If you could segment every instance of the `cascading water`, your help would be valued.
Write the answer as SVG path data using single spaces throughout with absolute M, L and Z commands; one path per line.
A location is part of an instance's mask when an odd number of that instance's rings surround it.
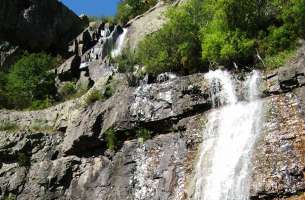
M 251 74 L 244 83 L 245 97 L 246 101 L 239 101 L 235 91 L 235 86 L 231 76 L 228 72 L 218 70 L 209 73 L 205 76 L 209 81 L 214 107 L 222 106 L 208 114 L 208 121 L 203 132 L 203 142 L 200 151 L 200 156 L 196 168 L 194 191 L 193 199 L 198 200 L 247 200 L 249 197 L 249 185 L 251 172 L 250 167 L 251 152 L 260 131 L 259 127 L 261 116 L 262 101 L 258 99 L 259 94 L 258 89 L 259 73 L 255 71 Z
M 128 30 L 129 29 L 125 28 L 123 29 L 123 33 L 119 35 L 119 36 L 116 41 L 114 49 L 111 51 L 111 55 L 112 57 L 116 57 L 120 55 L 123 49 L 124 41 L 127 34 Z

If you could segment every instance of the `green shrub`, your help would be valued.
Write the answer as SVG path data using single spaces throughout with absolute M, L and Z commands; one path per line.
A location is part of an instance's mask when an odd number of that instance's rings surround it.
M 140 63 L 145 65 L 146 71 L 149 73 L 156 74 L 168 71 L 174 71 L 183 74 L 192 72 L 201 68 L 200 56 L 201 52 L 201 48 L 199 35 L 199 31 L 202 20 L 201 11 L 198 5 L 202 1 L 198 0 L 193 0 L 179 7 L 170 9 L 167 14 L 168 19 L 168 23 L 160 29 L 161 30 L 146 37 L 139 45 L 137 51 L 137 55 Z
M 101 95 L 100 91 L 96 90 L 92 90 L 94 91 L 91 91 L 85 99 L 86 105 L 89 105 L 93 103 L 102 99 L 102 95 Z
M 109 129 L 104 133 L 107 146 L 108 149 L 112 150 L 116 150 L 118 146 L 118 141 L 117 134 L 115 130 L 111 128 L 112 129 Z
M 21 109 L 30 107 L 35 100 L 39 101 L 43 101 L 48 98 L 52 98 L 56 95 L 55 78 L 55 74 L 50 70 L 55 67 L 57 63 L 56 59 L 46 54 L 42 53 L 37 54 L 26 54 L 19 60 L 13 65 L 11 69 L 7 75 L 7 82 L 5 88 L 7 99 L 8 105 L 5 106 L 9 108 Z
M 114 90 L 112 86 L 111 85 L 107 85 L 105 89 L 104 96 L 103 95 L 104 99 L 108 99 L 109 98 L 114 94 Z
M 116 64 L 118 68 L 118 72 L 121 73 L 129 73 L 134 71 L 134 67 L 138 62 L 136 55 L 134 52 L 130 51 L 130 48 L 124 48 L 121 55 L 118 56 L 114 58 L 112 58 L 114 63 Z
M 41 132 L 52 132 L 54 131 L 53 127 L 48 125 L 47 121 L 39 120 L 35 121 L 34 121 L 30 128 L 32 131 Z
M 238 62 L 248 62 L 255 51 L 255 41 L 248 38 L 245 35 L 238 31 L 230 32 L 223 32 L 215 30 L 207 32 L 203 29 L 202 32 L 202 57 L 203 61 L 209 64 L 214 63 L 228 65 L 232 64 L 233 61 Z
M 3 108 L 7 107 L 8 102 L 7 101 L 7 94 L 5 86 L 6 86 L 7 81 L 6 78 L 7 80 L 7 75 L 3 72 L 0 71 L 0 109 Z
M 9 131 L 14 131 L 18 129 L 18 125 L 14 122 L 4 121 L 0 121 L 0 131 L 7 131 L 11 132 Z
M 2 200 L 16 200 L 16 197 L 10 196 L 4 196 L 4 199 Z
M 136 130 L 136 136 L 142 144 L 143 143 L 147 140 L 150 139 L 151 139 L 152 135 L 152 132 L 147 129 L 144 128 L 140 128 Z
M 46 99 L 40 100 L 32 100 L 31 106 L 30 109 L 33 110 L 38 110 L 47 108 L 53 105 L 54 104 L 54 100 L 50 99 L 47 96 Z
M 265 61 L 264 63 L 267 70 L 271 70 L 276 69 L 282 66 L 287 62 L 292 59 L 296 56 L 296 50 L 294 49 L 288 49 L 283 51 L 282 51 L 276 54 L 271 55 L 267 55 L 264 60 Z
M 156 5 L 157 1 L 158 0 L 144 0 L 146 1 L 140 0 L 125 0 L 118 4 L 116 19 L 116 21 L 117 21 L 124 24 L 130 20 L 131 19 L 143 13 L 153 6 Z
M 77 89 L 76 84 L 72 82 L 67 82 L 69 83 L 65 83 L 63 87 L 62 86 L 60 93 L 61 91 L 61 93 L 65 99 L 69 99 L 74 95 L 77 93 Z
M 190 73 L 203 70 L 207 70 L 209 66 L 218 66 L 220 65 L 231 66 L 235 63 L 239 66 L 257 65 L 255 58 L 257 51 L 264 58 L 269 59 L 268 62 L 277 62 L 276 66 L 283 60 L 287 51 L 294 47 L 298 38 L 304 38 L 305 34 L 305 0 L 290 0 L 286 1 L 280 0 L 264 1 L 243 0 L 245 1 L 233 0 L 191 0 L 181 6 L 170 9 L 167 15 L 168 19 L 167 23 L 158 31 L 148 36 L 140 43 L 137 51 L 139 64 L 143 64 L 148 73 L 158 74 L 167 71 L 172 71 L 180 73 Z

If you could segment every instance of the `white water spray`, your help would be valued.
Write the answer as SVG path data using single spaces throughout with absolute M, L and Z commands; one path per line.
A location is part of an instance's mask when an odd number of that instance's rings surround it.
M 111 52 L 111 56 L 113 57 L 117 57 L 117 56 L 121 55 L 123 48 L 125 38 L 127 34 L 128 30 L 129 29 L 125 28 L 123 29 L 123 33 L 119 35 L 119 36 L 116 41 L 114 48 Z
M 199 160 L 196 167 L 195 181 L 194 190 L 195 188 L 193 199 L 196 200 L 249 200 L 249 186 L 251 172 L 250 167 L 251 152 L 255 142 L 260 132 L 259 128 L 262 104 L 258 98 L 259 94 L 258 90 L 259 74 L 255 71 L 250 75 L 244 83 L 246 91 L 245 98 L 248 102 L 239 102 L 236 93 L 234 83 L 229 73 L 218 70 L 213 72 L 209 72 L 206 77 L 209 81 L 214 107 L 221 106 L 221 108 L 213 110 L 208 116 L 208 122 L 203 133 L 204 140 L 201 147 Z

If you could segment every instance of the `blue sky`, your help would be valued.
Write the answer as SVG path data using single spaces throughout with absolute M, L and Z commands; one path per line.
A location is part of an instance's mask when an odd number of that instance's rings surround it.
M 63 0 L 61 1 L 78 15 L 82 14 L 83 13 L 87 15 L 94 16 L 112 16 L 116 13 L 116 9 L 117 3 L 121 0 Z

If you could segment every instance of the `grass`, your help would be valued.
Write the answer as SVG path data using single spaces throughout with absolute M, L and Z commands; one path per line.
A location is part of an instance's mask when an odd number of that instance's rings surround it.
M 152 135 L 152 132 L 147 129 L 143 128 L 138 128 L 140 129 L 136 130 L 136 137 L 137 137 L 139 142 L 143 144 L 146 140 L 151 139 Z
M 86 105 L 89 105 L 97 101 L 102 99 L 102 95 L 101 95 L 100 91 L 99 91 L 95 89 L 96 90 L 93 90 L 86 96 L 85 101 Z
M 105 134 L 105 139 L 107 144 L 107 148 L 111 150 L 116 150 L 118 146 L 118 141 L 117 134 L 115 130 L 111 128 L 112 129 L 108 129 L 104 134 Z
M 0 121 L 0 131 L 6 131 L 10 132 L 14 131 L 18 129 L 18 125 L 14 122 L 4 121 Z
M 86 97 L 85 100 L 85 104 L 88 105 L 89 105 L 95 102 L 100 100 L 104 101 L 108 99 L 113 96 L 116 91 L 117 85 L 117 81 L 113 80 L 112 77 L 110 77 L 105 86 L 105 90 L 102 94 L 100 90 L 94 89 L 91 91 L 89 93 Z
M 38 120 L 36 121 L 31 125 L 30 130 L 37 132 L 54 132 L 54 128 L 53 127 L 48 125 L 47 122 L 48 121 Z
M 295 58 L 297 50 L 295 49 L 288 49 L 290 50 L 285 50 L 278 53 L 274 55 L 268 56 L 264 59 L 265 65 L 267 71 L 276 69 L 282 66 L 286 63 L 294 58 Z

